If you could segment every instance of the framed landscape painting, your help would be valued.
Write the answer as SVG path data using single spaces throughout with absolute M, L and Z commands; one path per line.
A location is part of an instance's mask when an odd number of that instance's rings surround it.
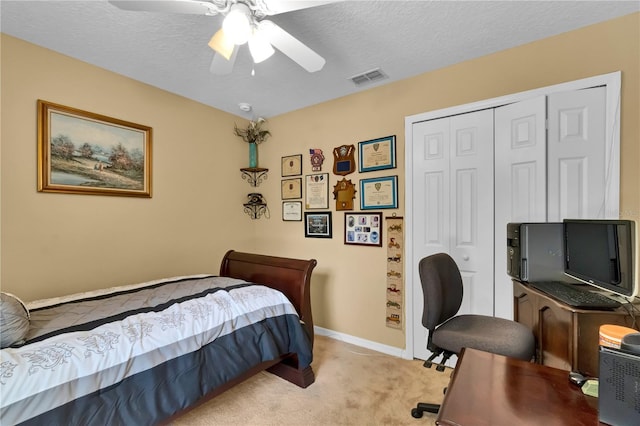
M 76 194 L 107 195 L 151 198 L 151 158 L 152 128 L 146 126 L 44 101 L 38 99 L 38 191 Z

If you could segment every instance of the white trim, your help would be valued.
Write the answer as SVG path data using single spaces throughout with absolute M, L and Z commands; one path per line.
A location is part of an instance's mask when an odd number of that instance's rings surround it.
M 372 350 L 388 355 L 401 358 L 412 359 L 411 356 L 407 358 L 406 351 L 400 348 L 381 344 L 376 342 L 364 339 L 354 336 L 331 330 L 316 326 L 313 327 L 316 334 L 334 339 Z
M 414 335 L 412 292 L 415 286 L 409 284 L 413 282 L 414 277 L 412 260 L 413 256 L 412 233 L 413 228 L 412 205 L 413 179 L 413 137 L 412 132 L 414 123 L 496 107 L 558 92 L 577 90 L 598 86 L 606 86 L 606 137 L 610 144 L 611 152 L 617 152 L 616 148 L 620 146 L 620 116 L 621 72 L 617 71 L 611 73 L 558 84 L 456 106 L 427 112 L 405 117 L 405 251 L 405 257 L 408 261 L 405 268 L 405 342 L 404 358 L 413 359 Z M 609 166 L 607 171 L 612 171 L 607 178 L 607 191 L 609 195 L 605 201 L 605 217 L 612 218 L 617 218 L 619 214 L 619 201 L 620 159 L 618 154 L 608 158 Z

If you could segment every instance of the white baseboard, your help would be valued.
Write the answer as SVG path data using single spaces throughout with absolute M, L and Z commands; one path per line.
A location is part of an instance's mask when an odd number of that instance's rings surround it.
M 404 349 L 386 345 L 375 342 L 350 335 L 331 330 L 316 326 L 314 326 L 315 333 L 319 335 L 324 336 L 365 348 L 400 358 L 409 359 Z

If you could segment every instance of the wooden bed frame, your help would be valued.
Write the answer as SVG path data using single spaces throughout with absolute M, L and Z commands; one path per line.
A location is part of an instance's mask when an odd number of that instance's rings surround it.
M 220 267 L 220 276 L 236 278 L 263 285 L 279 290 L 289 299 L 297 311 L 313 344 L 314 333 L 310 299 L 310 280 L 312 271 L 317 264 L 315 259 L 303 260 L 247 253 L 230 250 L 225 254 Z M 260 372 L 266 370 L 305 389 L 316 380 L 311 366 L 300 368 L 296 354 L 288 354 L 276 360 L 262 363 L 247 371 L 240 376 L 215 389 L 204 397 L 197 403 L 169 418 L 163 424 L 169 423 L 176 418 Z

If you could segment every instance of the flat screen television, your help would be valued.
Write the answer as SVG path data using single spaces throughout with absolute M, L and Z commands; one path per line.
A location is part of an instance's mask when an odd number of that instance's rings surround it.
M 635 222 L 628 220 L 605 220 L 565 219 L 563 240 L 564 250 L 564 270 L 565 274 L 577 280 L 597 287 L 612 293 L 629 298 L 635 297 L 638 293 L 638 286 L 635 279 Z

